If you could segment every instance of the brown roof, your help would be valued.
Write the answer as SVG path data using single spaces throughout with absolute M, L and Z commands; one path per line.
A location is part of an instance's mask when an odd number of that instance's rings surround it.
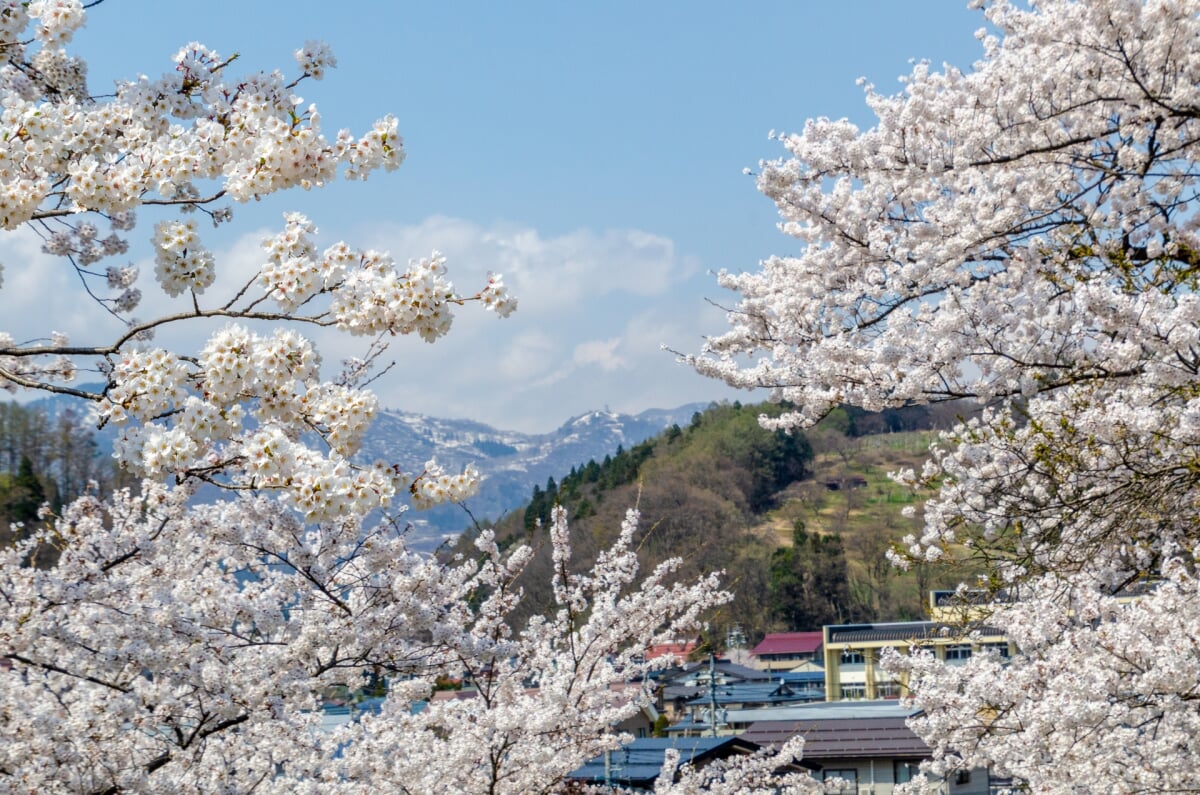
M 878 717 L 874 718 L 850 718 L 795 721 L 755 721 L 740 737 L 763 746 L 778 746 L 797 734 L 803 735 L 805 739 L 803 755 L 806 760 L 837 759 L 864 757 L 910 758 L 928 758 L 931 749 L 908 728 L 904 717 Z

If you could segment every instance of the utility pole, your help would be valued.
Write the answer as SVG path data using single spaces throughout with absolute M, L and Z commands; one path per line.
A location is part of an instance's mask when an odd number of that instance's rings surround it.
M 711 736 L 717 737 L 717 706 L 716 695 L 715 672 L 715 654 L 710 652 L 709 671 L 710 678 L 709 685 L 710 717 L 710 726 Z

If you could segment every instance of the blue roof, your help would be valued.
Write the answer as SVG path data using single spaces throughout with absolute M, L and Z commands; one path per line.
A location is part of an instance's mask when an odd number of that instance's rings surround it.
M 809 701 L 819 698 L 823 700 L 823 693 L 819 696 L 809 690 L 793 690 L 778 682 L 738 682 L 719 685 L 715 688 L 715 694 L 710 695 L 706 687 L 685 703 L 689 705 L 707 704 L 714 699 L 719 704 L 776 704 Z
M 639 738 L 627 745 L 608 754 L 608 780 L 617 783 L 624 782 L 653 781 L 661 772 L 667 749 L 678 749 L 680 765 L 687 764 L 698 757 L 735 740 L 732 736 L 716 737 Z M 606 780 L 604 754 L 585 764 L 570 774 L 570 778 L 586 781 L 601 782 Z
M 825 677 L 825 672 L 822 669 L 813 671 L 783 672 L 776 671 L 771 674 L 777 680 L 781 679 L 786 683 L 793 684 L 819 682 L 823 684 Z
M 688 716 L 667 727 L 666 732 L 669 734 L 682 733 L 692 731 L 700 732 L 709 730 L 711 726 L 707 719 L 707 715 L 703 714 Z

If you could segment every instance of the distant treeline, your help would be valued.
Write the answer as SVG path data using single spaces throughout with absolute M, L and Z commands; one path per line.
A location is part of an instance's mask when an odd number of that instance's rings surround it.
M 877 412 L 870 412 L 857 407 L 847 406 L 836 408 L 822 423 L 823 427 L 837 430 L 852 438 L 891 433 L 947 429 L 961 416 L 973 414 L 979 410 L 977 405 L 960 402 L 949 402 L 938 404 L 887 409 Z
M 10 544 L 17 538 L 28 535 L 40 524 L 39 511 L 44 504 L 54 512 L 92 487 L 103 495 L 122 483 L 122 475 L 110 456 L 101 453 L 95 437 L 95 429 L 81 413 L 68 409 L 53 414 L 40 404 L 28 405 L 8 402 L 0 404 L 0 545 Z

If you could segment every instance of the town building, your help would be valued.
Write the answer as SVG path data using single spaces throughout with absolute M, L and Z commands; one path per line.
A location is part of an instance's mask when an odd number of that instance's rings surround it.
M 939 659 L 951 664 L 961 664 L 975 654 L 994 653 L 1007 658 L 1012 652 L 1011 645 L 1001 630 L 986 626 L 975 626 L 968 635 L 959 625 L 933 621 L 914 621 L 870 624 L 830 625 L 823 628 L 823 648 L 826 700 L 833 701 L 847 699 L 894 699 L 904 695 L 907 683 L 904 677 L 894 678 L 882 669 L 880 661 L 884 649 L 893 649 L 902 654 L 907 654 L 915 648 L 928 649 Z
M 682 737 L 637 739 L 619 749 L 600 755 L 569 774 L 568 779 L 584 784 L 639 790 L 652 790 L 662 770 L 668 749 L 679 753 L 677 766 L 692 765 L 700 769 L 715 760 L 756 753 L 761 747 L 737 737 L 719 737 Z M 787 765 L 781 772 L 799 770 L 799 766 Z
M 819 631 L 768 633 L 761 642 L 750 651 L 753 666 L 766 670 L 790 670 L 806 662 L 820 662 L 823 633 Z
M 738 736 L 745 741 L 765 747 L 778 747 L 796 735 L 804 737 L 803 763 L 817 779 L 828 781 L 838 778 L 842 783 L 841 788 L 828 790 L 843 795 L 891 795 L 897 785 L 910 781 L 919 771 L 920 762 L 930 756 L 930 749 L 905 723 L 915 711 L 901 707 L 897 701 L 859 701 L 855 702 L 826 702 L 779 710 L 764 711 L 769 717 L 753 722 Z M 962 771 L 941 784 L 940 790 L 948 795 L 987 795 L 994 784 L 985 770 Z
M 688 703 L 709 692 L 710 686 L 725 687 L 735 683 L 752 682 L 768 685 L 773 681 L 769 673 L 737 664 L 727 660 L 715 658 L 705 661 L 687 663 L 655 674 L 654 678 L 658 688 L 658 702 L 660 709 L 672 723 L 689 714 Z

